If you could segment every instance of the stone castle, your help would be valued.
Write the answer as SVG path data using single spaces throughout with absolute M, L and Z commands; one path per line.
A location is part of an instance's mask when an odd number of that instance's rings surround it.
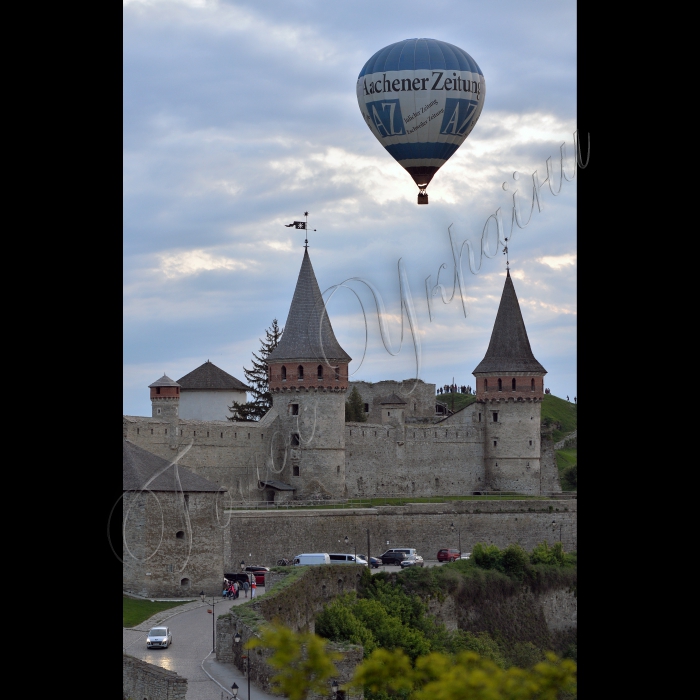
M 123 416 L 123 439 L 168 462 L 173 460 L 237 502 L 306 500 L 320 498 L 352 498 L 396 494 L 416 496 L 457 495 L 487 491 L 510 491 L 535 495 L 561 491 L 551 441 L 540 433 L 545 368 L 534 358 L 511 277 L 507 274 L 488 350 L 473 372 L 476 378 L 476 402 L 446 417 L 436 415 L 435 385 L 416 380 L 350 383 L 347 376 L 351 359 L 334 336 L 308 252 L 306 248 L 281 341 L 267 358 L 273 406 L 258 422 L 231 422 L 226 419 L 232 401 L 245 401 L 245 385 L 208 361 L 176 382 L 165 375 L 150 386 L 152 417 Z M 345 400 L 355 385 L 363 402 L 368 422 L 345 422 Z

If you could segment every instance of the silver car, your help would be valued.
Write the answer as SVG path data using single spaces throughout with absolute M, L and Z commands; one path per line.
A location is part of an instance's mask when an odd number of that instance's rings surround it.
M 151 629 L 148 634 L 146 641 L 148 649 L 153 648 L 168 648 L 172 642 L 172 635 L 170 629 L 167 627 L 158 626 Z
M 408 556 L 400 562 L 401 569 L 411 566 L 417 566 L 424 567 L 424 562 L 423 557 L 417 554 L 413 554 Z

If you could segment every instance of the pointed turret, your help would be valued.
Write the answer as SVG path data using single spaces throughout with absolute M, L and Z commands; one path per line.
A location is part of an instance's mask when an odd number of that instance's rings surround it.
M 516 398 L 543 399 L 543 377 L 547 372 L 533 355 L 517 297 L 509 271 L 508 270 L 504 287 L 490 341 L 487 351 L 483 359 L 473 371 L 477 381 L 477 400 L 511 397 Z
M 314 272 L 307 249 L 305 249 L 302 264 L 282 337 L 277 346 L 266 359 L 270 372 L 270 390 L 275 391 L 284 390 L 292 386 L 302 388 L 347 388 L 347 367 L 351 358 L 342 348 L 335 337 Z

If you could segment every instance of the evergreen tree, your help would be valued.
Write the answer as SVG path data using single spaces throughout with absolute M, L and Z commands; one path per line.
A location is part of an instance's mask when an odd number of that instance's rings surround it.
M 268 368 L 265 360 L 280 341 L 283 331 L 279 328 L 277 319 L 273 319 L 271 327 L 266 330 L 265 340 L 260 339 L 261 346 L 259 355 L 253 352 L 252 369 L 243 368 L 250 391 L 254 400 L 243 403 L 234 402 L 229 410 L 233 415 L 228 417 L 228 420 L 240 422 L 245 421 L 258 421 L 272 406 L 272 395 L 269 390 L 268 373 Z
M 356 386 L 354 386 L 345 405 L 345 422 L 366 422 L 367 418 L 364 409 L 364 405 L 361 396 L 358 391 Z

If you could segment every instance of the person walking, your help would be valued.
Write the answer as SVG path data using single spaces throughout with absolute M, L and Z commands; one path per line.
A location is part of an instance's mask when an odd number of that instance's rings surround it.
M 254 574 L 252 579 L 251 586 L 251 598 L 255 598 L 256 590 L 257 586 Z
M 247 580 L 243 583 L 244 595 L 244 597 L 247 598 L 248 596 L 248 591 L 250 587 L 250 586 Z

